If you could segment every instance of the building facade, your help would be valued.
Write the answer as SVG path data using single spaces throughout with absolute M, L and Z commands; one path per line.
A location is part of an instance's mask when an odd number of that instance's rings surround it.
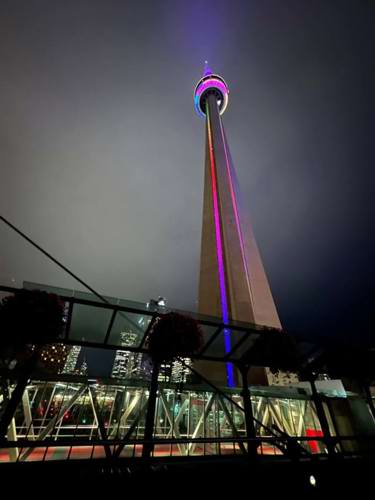
M 142 355 L 139 353 L 135 353 L 125 350 L 118 350 L 116 353 L 112 369 L 111 376 L 115 378 L 129 378 L 141 375 L 142 363 Z M 138 338 L 137 334 L 130 332 L 120 332 L 120 342 L 122 347 L 131 347 L 135 346 Z

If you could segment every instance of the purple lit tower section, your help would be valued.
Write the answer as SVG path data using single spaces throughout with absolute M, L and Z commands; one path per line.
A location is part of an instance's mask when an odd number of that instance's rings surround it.
M 197 114 L 205 119 L 206 129 L 206 144 L 205 177 L 199 290 L 199 312 L 205 314 L 222 318 L 224 325 L 229 319 L 277 328 L 282 328 L 249 220 L 241 208 L 238 184 L 221 117 L 227 107 L 229 90 L 223 78 L 211 72 L 206 65 L 205 73 L 196 86 L 194 94 L 194 101 Z M 236 386 L 236 376 L 232 364 L 227 364 L 226 374 L 218 373 L 217 368 L 207 369 L 207 363 L 202 363 L 201 369 L 217 381 L 232 386 Z M 224 332 L 224 350 L 230 353 L 233 333 L 227 328 Z M 259 369 L 255 383 L 267 383 L 265 371 Z

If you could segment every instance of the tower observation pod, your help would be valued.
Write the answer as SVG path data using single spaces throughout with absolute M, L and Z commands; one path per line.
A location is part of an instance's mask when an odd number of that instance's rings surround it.
M 216 100 L 220 115 L 224 113 L 227 107 L 229 90 L 227 85 L 223 78 L 219 76 L 208 72 L 206 68 L 205 74 L 199 81 L 195 89 L 194 96 L 195 109 L 200 116 L 205 117 L 206 113 L 207 100 L 210 95 L 214 96 Z
M 281 325 L 249 219 L 241 206 L 239 187 L 222 121 L 222 116 L 228 105 L 229 88 L 224 79 L 210 70 L 206 65 L 204 75 L 197 83 L 194 93 L 194 104 L 197 114 L 205 119 L 206 137 L 205 174 L 199 286 L 198 308 L 200 313 L 213 316 L 220 317 L 225 325 L 229 321 L 239 321 L 281 329 Z M 236 386 L 236 376 L 234 367 L 227 363 L 225 375 L 215 368 L 210 369 L 202 362 L 201 369 L 215 381 L 232 386 Z M 232 329 L 224 329 L 224 352 L 229 353 L 236 339 Z M 254 383 L 267 384 L 265 369 L 258 369 Z

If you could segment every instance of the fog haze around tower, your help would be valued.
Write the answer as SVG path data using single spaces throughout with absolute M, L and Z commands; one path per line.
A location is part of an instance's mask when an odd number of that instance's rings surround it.
M 374 168 L 375 8 L 372 1 L 238 1 L 96 1 L 52 2 L 31 0 L 27 2 L 1 2 L 0 157 L 0 212 L 103 294 L 146 301 L 151 297 L 166 296 L 169 306 L 192 310 L 197 308 L 203 188 L 204 133 L 192 107 L 192 94 L 206 59 L 228 82 L 232 94 L 223 120 L 240 185 L 245 210 L 249 213 L 282 325 L 297 332 L 371 338 L 375 307 Z M 2 224 L 0 228 L 0 282 L 20 286 L 24 280 L 72 288 L 77 284 Z

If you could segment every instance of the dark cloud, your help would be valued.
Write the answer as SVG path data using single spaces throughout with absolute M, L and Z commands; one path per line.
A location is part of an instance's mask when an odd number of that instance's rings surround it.
M 0 116 L 1 212 L 102 293 L 142 300 L 164 294 L 173 306 L 189 309 L 196 308 L 203 188 L 204 124 L 193 112 L 192 92 L 206 59 L 230 83 L 230 104 L 224 120 L 246 207 L 250 212 L 261 251 L 284 326 L 305 333 L 371 336 L 374 316 L 374 140 L 374 7 L 371 1 L 273 1 L 269 2 L 227 1 L 77 1 L 60 3 L 44 1 L 2 2 L 0 22 L 1 42 Z M 77 284 L 5 227 L 1 226 L 0 276 L 2 283 L 34 281 L 72 288 Z

